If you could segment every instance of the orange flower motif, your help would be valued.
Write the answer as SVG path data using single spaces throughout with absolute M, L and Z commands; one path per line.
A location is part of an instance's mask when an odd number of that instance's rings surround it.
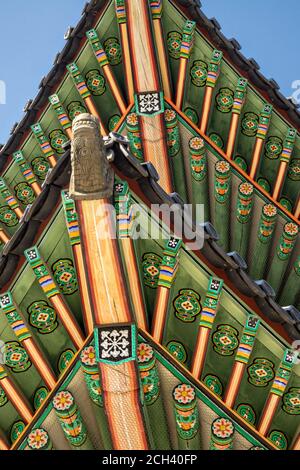
M 137 352 L 138 362 L 141 363 L 147 362 L 153 358 L 153 350 L 151 346 L 145 343 L 141 343 L 138 345 Z
M 198 137 L 195 137 L 190 140 L 190 147 L 194 150 L 199 150 L 203 148 L 204 146 L 204 142 L 202 138 Z
M 36 429 L 30 433 L 27 440 L 28 446 L 32 449 L 37 450 L 41 449 L 47 445 L 49 438 L 47 432 L 43 429 Z
M 216 170 L 220 173 L 226 173 L 230 170 L 230 166 L 228 162 L 224 161 L 220 161 L 216 163 Z
M 285 232 L 290 235 L 296 235 L 298 233 L 298 229 L 297 225 L 291 222 L 285 225 Z
M 263 211 L 264 215 L 269 216 L 267 217 L 272 217 L 276 215 L 277 211 L 276 207 L 275 206 L 271 204 L 268 204 L 264 206 Z
M 84 365 L 91 366 L 95 366 L 96 364 L 96 359 L 95 348 L 92 346 L 87 346 L 82 352 L 81 357 L 81 361 Z
M 194 400 L 195 396 L 195 391 L 193 387 L 187 384 L 180 384 L 180 385 L 176 387 L 173 393 L 174 398 L 178 403 L 183 404 L 188 404 L 192 402 Z
M 59 411 L 63 411 L 68 410 L 72 406 L 74 401 L 73 397 L 70 392 L 66 391 L 61 391 L 56 394 L 53 400 L 53 405 L 55 409 Z
M 234 431 L 234 427 L 232 422 L 227 419 L 223 418 L 222 418 L 215 420 L 212 426 L 213 434 L 218 437 L 221 438 L 228 438 L 232 436 Z
M 171 110 L 172 109 L 167 109 L 165 112 L 165 120 L 169 122 L 170 121 L 174 120 L 176 118 L 176 114 L 175 111 Z
M 136 126 L 138 123 L 138 118 L 136 113 L 132 113 L 128 115 L 127 119 L 127 123 L 132 126 Z

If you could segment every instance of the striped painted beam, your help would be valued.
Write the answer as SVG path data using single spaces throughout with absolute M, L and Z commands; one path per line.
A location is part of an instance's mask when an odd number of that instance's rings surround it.
M 42 192 L 41 188 L 31 167 L 27 161 L 26 160 L 22 151 L 18 151 L 13 154 L 14 161 L 18 164 L 21 171 L 26 181 L 31 187 L 37 196 Z
M 182 42 L 181 44 L 179 64 L 179 68 L 177 80 L 176 100 L 175 101 L 177 108 L 181 110 L 183 105 L 185 89 L 186 80 L 187 76 L 187 69 L 190 57 L 191 56 L 194 43 L 194 39 L 196 24 L 194 21 L 187 20 L 183 28 Z
M 114 190 L 114 199 L 117 221 L 117 226 L 119 242 L 121 247 L 129 284 L 129 288 L 133 304 L 135 317 L 138 327 L 146 331 L 148 330 L 147 318 L 144 299 L 141 284 L 135 250 L 133 241 L 131 237 L 133 223 L 132 202 L 128 183 L 121 181 L 115 183 Z
M 209 338 L 211 333 L 216 316 L 223 285 L 223 280 L 211 277 L 209 281 L 208 288 L 206 296 L 201 314 L 198 333 L 192 361 L 191 374 L 197 379 L 201 380 L 201 376 L 204 368 L 205 361 L 208 345 Z
M 230 420 L 223 417 L 219 417 L 213 421 L 211 428 L 211 433 L 210 450 L 219 450 L 223 451 L 228 450 L 233 450 L 233 441 L 235 432 L 235 428 L 234 423 Z
M 85 268 L 80 235 L 78 219 L 78 215 L 76 211 L 75 201 L 72 199 L 67 191 L 62 191 L 61 195 L 65 216 L 66 223 L 68 231 L 69 239 L 72 250 L 75 263 L 80 293 L 83 317 L 86 335 L 89 336 L 93 331 L 93 323 L 94 323 L 88 288 L 88 282 Z
M 95 105 L 90 92 L 84 79 L 78 67 L 75 62 L 72 63 L 66 66 L 69 73 L 72 78 L 78 92 L 81 97 L 86 105 L 90 113 L 99 120 L 100 124 L 101 132 L 102 136 L 107 136 L 107 130 L 102 119 L 101 118 L 99 113 Z
M 40 124 L 38 123 L 37 123 L 33 125 L 32 124 L 31 129 L 45 157 L 48 161 L 52 168 L 55 167 L 56 163 L 56 157 L 48 139 L 44 133 L 42 128 Z
M 296 139 L 297 131 L 293 128 L 289 128 L 288 132 L 283 145 L 283 149 L 280 158 L 280 163 L 272 196 L 275 201 L 279 200 L 281 193 L 285 180 L 286 175 Z
M 229 216 L 231 208 L 231 168 L 230 163 L 224 160 L 220 160 L 215 165 L 215 180 L 214 184 L 215 204 L 214 225 L 220 237 L 220 244 L 226 252 L 229 250 L 230 230 L 229 220 L 230 220 Z
M 248 245 L 250 233 L 251 217 L 253 202 L 254 189 L 253 185 L 247 182 L 242 182 L 239 186 L 238 191 L 238 195 L 236 207 L 236 214 L 234 219 L 234 223 L 231 234 L 230 239 L 230 246 L 232 251 L 237 251 L 245 260 L 248 252 Z
M 166 134 L 164 118 L 165 105 L 163 93 L 161 89 L 160 77 L 155 56 L 155 47 L 152 37 L 150 13 L 148 7 L 148 2 L 142 2 L 139 0 L 126 0 L 127 23 L 129 43 L 134 81 L 136 113 L 139 117 L 141 136 L 143 146 L 144 158 L 146 162 L 151 162 L 159 172 L 160 176 L 160 184 L 167 193 L 173 193 L 173 183 L 166 139 Z
M 109 85 L 113 96 L 120 111 L 122 115 L 126 113 L 127 107 L 123 97 L 122 93 L 116 80 L 108 59 L 97 33 L 95 29 L 87 31 L 86 35 L 91 46 L 95 56 L 100 66 L 101 67 Z
M 255 341 L 256 336 L 260 323 L 259 318 L 253 315 L 249 315 L 246 322 L 239 345 L 235 358 L 234 364 L 231 373 L 227 386 L 224 397 L 224 401 L 226 405 L 230 408 L 234 408 L 236 398 L 239 392 L 240 387 L 243 376 L 251 355 Z
M 72 124 L 65 109 L 62 104 L 57 94 L 54 94 L 49 97 L 49 101 L 51 106 L 53 109 L 62 128 L 65 132 L 71 141 L 73 136 L 72 131 Z
M 4 244 L 8 243 L 10 239 L 10 237 L 9 237 L 4 229 L 0 227 L 0 242 L 2 242 Z
M 291 254 L 294 248 L 299 231 L 299 227 L 295 223 L 291 222 L 288 222 L 284 225 L 282 234 L 276 247 L 275 251 L 269 271 L 266 279 L 271 285 L 276 292 L 278 292 L 288 265 Z
M 22 344 L 39 374 L 50 391 L 55 387 L 57 379 L 52 369 L 44 355 L 44 354 L 32 336 L 17 306 L 14 302 L 11 292 L 7 292 L 0 295 L 0 306 L 2 311 L 5 315 L 11 328 L 18 340 Z
M 128 101 L 133 104 L 134 100 L 134 88 L 132 67 L 130 50 L 129 45 L 128 33 L 127 24 L 127 17 L 126 13 L 125 0 L 115 0 L 116 15 L 119 28 L 122 48 L 123 60 L 126 83 Z
M 0 178 L 0 193 L 5 201 L 8 207 L 17 215 L 18 219 L 21 219 L 23 215 L 23 212 L 20 207 L 19 204 L 16 199 L 13 195 L 10 189 L 6 183 L 3 178 Z
M 226 155 L 231 159 L 232 159 L 236 142 L 237 134 L 238 134 L 238 130 L 240 115 L 244 105 L 246 97 L 246 92 L 248 83 L 247 79 L 243 78 L 239 78 L 237 86 L 234 95 L 234 104 L 233 104 L 231 120 L 226 151 Z
M 272 241 L 277 218 L 277 209 L 275 205 L 271 204 L 265 204 L 262 209 L 260 221 L 258 227 L 257 234 L 255 242 L 255 248 L 252 252 L 248 260 L 250 276 L 254 279 L 262 279 L 264 276 L 265 269 Z
M 98 366 L 100 371 L 104 405 L 108 421 L 108 427 L 112 438 L 113 448 L 117 450 L 148 450 L 148 444 L 140 398 L 140 387 L 136 359 L 136 330 L 133 320 L 114 223 L 114 208 L 112 204 L 114 185 L 114 174 L 112 168 L 107 160 L 103 142 L 100 137 L 98 120 L 91 115 L 83 114 L 74 119 L 73 126 L 74 138 L 72 144 L 72 171 L 70 187 L 70 195 L 76 202 L 87 274 L 89 282 L 89 288 L 95 324 L 95 343 Z M 120 343 L 128 346 L 125 351 L 119 351 L 115 358 L 106 349 L 107 342 L 112 341 L 115 335 L 125 340 Z M 83 152 L 82 141 L 86 147 Z
M 161 17 L 162 19 L 163 4 L 163 0 L 150 0 L 150 10 L 151 8 L 153 26 L 158 57 L 162 79 L 163 89 L 165 97 L 171 100 L 172 99 L 171 80 L 169 68 L 168 63 L 168 58 L 165 46 L 165 44 L 162 24 Z
M 0 386 L 5 393 L 7 397 L 23 420 L 27 423 L 31 422 L 33 417 L 33 413 L 28 401 L 13 381 L 8 375 L 5 369 L 0 365 Z
M 296 361 L 296 353 L 293 351 L 287 349 L 284 354 L 283 358 L 278 369 L 275 377 L 268 397 L 262 413 L 258 427 L 258 431 L 264 436 L 266 436 L 269 430 L 278 407 L 286 388 L 292 372 L 292 369 Z
M 200 129 L 205 135 L 207 130 L 208 126 L 213 96 L 213 92 L 220 74 L 222 58 L 223 58 L 223 53 L 216 49 L 213 52 L 211 60 L 208 67 L 208 74 L 202 108 L 200 124 Z
M 67 390 L 59 390 L 54 397 L 52 402 L 55 413 L 61 426 L 63 432 L 70 446 L 74 450 L 93 450 L 94 448 L 85 424 L 74 398 L 73 394 Z
M 76 348 L 79 349 L 83 346 L 85 339 L 82 332 L 59 290 L 46 264 L 41 257 L 37 247 L 33 247 L 25 251 L 25 256 L 33 271 L 44 293 L 58 314 L 62 323 L 64 326 Z
M 53 445 L 49 436 L 48 432 L 43 428 L 36 428 L 30 432 L 27 438 L 25 450 L 34 451 L 45 451 L 54 450 Z
M 260 164 L 261 156 L 265 140 L 267 135 L 271 120 L 273 108 L 271 104 L 265 104 L 259 118 L 259 123 L 256 136 L 256 139 L 253 151 L 250 172 L 250 176 L 254 181 L 258 173 Z
M 192 195 L 190 201 L 194 205 L 199 204 L 203 204 L 204 208 L 204 220 L 206 221 L 210 220 L 210 203 L 209 199 L 208 176 L 208 168 L 207 153 L 204 141 L 201 137 L 197 136 L 191 138 L 189 142 L 190 164 L 190 169 L 192 181 Z
M 160 271 L 157 290 L 152 323 L 152 336 L 158 343 L 162 344 L 164 331 L 168 310 L 169 301 L 171 289 L 176 277 L 179 265 L 179 259 L 180 249 L 182 245 L 182 241 L 173 237 L 167 241 L 165 250 L 164 250 L 162 263 L 160 267 Z
M 178 443 L 176 449 L 186 451 L 199 450 L 201 438 L 200 433 L 201 426 L 200 425 L 200 418 L 198 409 L 196 391 L 194 387 L 188 383 L 180 383 L 173 389 L 173 404 L 176 426 Z

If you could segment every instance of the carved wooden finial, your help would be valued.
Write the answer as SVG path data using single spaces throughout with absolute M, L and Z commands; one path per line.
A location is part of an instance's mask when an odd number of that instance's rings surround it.
M 74 137 L 72 141 L 71 154 L 72 173 L 70 184 L 70 195 L 73 199 L 82 200 L 94 200 L 98 199 L 109 198 L 113 195 L 114 173 L 107 159 L 103 141 L 100 134 L 100 125 L 98 119 L 90 114 L 85 113 L 77 116 L 73 122 L 73 133 Z

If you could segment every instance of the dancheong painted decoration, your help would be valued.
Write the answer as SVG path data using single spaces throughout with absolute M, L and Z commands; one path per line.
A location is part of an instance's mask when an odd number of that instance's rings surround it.
M 300 449 L 300 365 L 297 348 L 300 341 L 300 239 L 299 235 L 300 115 L 295 105 L 281 95 L 275 82 L 265 79 L 254 60 L 243 57 L 238 42 L 224 37 L 216 21 L 207 20 L 197 0 L 94 0 L 87 4 L 78 25 L 66 34 L 67 44 L 42 82 L 37 98 L 27 103 L 24 117 L 0 151 L 0 329 L 1 349 L 0 382 L 0 449 L 55 450 L 89 449 L 270 450 Z

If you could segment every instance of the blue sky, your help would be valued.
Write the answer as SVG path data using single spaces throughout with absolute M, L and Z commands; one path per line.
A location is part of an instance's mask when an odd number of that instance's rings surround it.
M 79 19 L 86 0 L 53 0 L 49 1 L 31 0 L 15 0 L 11 2 L 2 2 L 1 9 L 0 48 L 0 80 L 6 83 L 6 105 L 0 105 L 0 143 L 5 143 L 13 124 L 21 119 L 23 108 L 27 100 L 36 95 L 41 78 L 49 72 L 56 54 L 64 45 L 63 35 L 69 25 L 75 25 Z M 202 0 L 203 10 L 209 18 L 216 17 L 221 25 L 223 33 L 229 38 L 234 37 L 242 44 L 242 52 L 248 57 L 254 57 L 261 67 L 262 72 L 268 77 L 273 77 L 279 84 L 284 94 L 289 97 L 293 92 L 291 85 L 294 80 L 300 80 L 299 46 L 300 42 L 300 33 L 297 22 L 300 17 L 300 0 L 289 0 L 285 2 L 277 0 L 253 0 L 249 3 L 236 0 Z

